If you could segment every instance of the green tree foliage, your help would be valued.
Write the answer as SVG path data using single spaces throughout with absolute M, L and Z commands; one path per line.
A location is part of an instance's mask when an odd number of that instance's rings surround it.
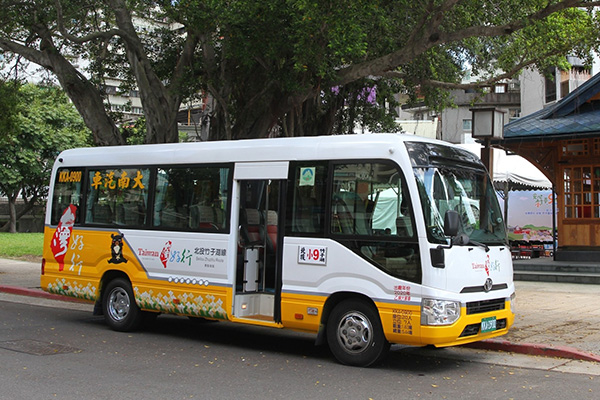
M 145 136 L 146 128 L 146 121 L 144 117 L 140 117 L 134 122 L 129 123 L 121 126 L 121 133 L 125 141 L 129 145 L 134 145 L 143 144 Z
M 467 86 L 480 88 L 519 73 L 525 67 L 534 65 L 543 70 L 550 65 L 568 69 L 565 55 L 577 55 L 589 61 L 590 51 L 598 48 L 598 0 L 319 0 L 35 0 L 29 1 L 1 0 L 0 48 L 53 71 L 92 131 L 98 144 L 124 144 L 125 140 L 102 106 L 102 76 L 110 75 L 138 88 L 146 115 L 146 143 L 177 141 L 176 115 L 183 100 L 197 93 L 206 93 L 215 101 L 204 116 L 210 129 L 210 139 L 234 139 L 275 135 L 300 136 L 351 132 L 357 123 L 374 130 L 393 130 L 394 91 L 407 94 L 412 102 L 422 98 L 429 106 L 439 109 L 448 105 L 448 89 L 468 87 L 460 83 L 467 65 L 482 80 Z M 90 61 L 86 71 L 78 71 L 70 61 L 80 56 Z M 377 94 L 376 99 L 364 95 L 368 92 Z
M 14 132 L 18 124 L 17 117 L 18 91 L 20 86 L 18 82 L 14 81 L 8 81 L 0 80 L 0 110 L 3 110 L 0 114 L 0 141 L 7 139 L 10 132 Z
M 46 196 L 50 173 L 54 160 L 60 151 L 69 148 L 90 145 L 90 134 L 77 111 L 61 89 L 56 87 L 47 87 L 25 84 L 15 94 L 14 107 L 8 115 L 3 113 L 3 117 L 12 117 L 16 122 L 0 139 L 0 194 L 9 198 L 10 220 L 0 229 L 15 232 L 17 219 L 32 209 L 35 203 Z M 18 214 L 15 207 L 18 196 L 21 196 L 25 204 Z

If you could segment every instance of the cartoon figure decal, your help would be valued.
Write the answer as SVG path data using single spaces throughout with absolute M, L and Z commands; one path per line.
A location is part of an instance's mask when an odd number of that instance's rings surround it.
M 167 241 L 160 254 L 160 260 L 165 268 L 167 268 L 167 262 L 169 259 L 171 251 L 172 243 L 171 241 Z
M 65 255 L 69 247 L 69 243 L 71 238 L 73 226 L 74 225 L 77 208 L 75 205 L 69 205 L 63 212 L 56 230 L 51 240 L 50 247 L 55 259 L 58 263 L 59 267 L 59 271 L 63 271 L 64 267 L 64 261 Z
M 123 235 L 119 234 L 115 235 L 111 234 L 112 241 L 111 244 L 111 252 L 112 258 L 107 262 L 114 264 L 126 263 L 129 261 L 123 257 Z

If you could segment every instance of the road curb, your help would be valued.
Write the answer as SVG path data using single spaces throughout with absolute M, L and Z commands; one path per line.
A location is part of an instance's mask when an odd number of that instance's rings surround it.
M 81 299 L 64 296 L 57 295 L 45 292 L 40 289 L 18 287 L 16 286 L 0 285 L 0 292 L 5 293 L 25 296 L 48 299 L 53 300 L 71 302 L 83 304 L 90 304 L 90 301 L 85 300 Z
M 585 361 L 600 362 L 600 356 L 590 353 L 584 352 L 574 348 L 566 346 L 553 346 L 541 344 L 529 343 L 515 343 L 504 340 L 499 340 L 489 339 L 464 345 L 462 346 L 478 349 L 500 351 L 510 352 L 531 355 L 550 357 L 555 357 Z

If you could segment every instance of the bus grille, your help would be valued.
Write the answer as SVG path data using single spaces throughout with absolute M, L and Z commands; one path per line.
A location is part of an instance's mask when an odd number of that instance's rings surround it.
M 475 323 L 477 324 L 471 324 L 466 326 L 463 331 L 460 335 L 459 337 L 464 337 L 477 335 L 479 332 L 481 324 L 479 323 Z M 496 330 L 500 330 L 506 328 L 507 323 L 507 319 L 501 319 L 496 321 Z
M 504 297 L 499 299 L 496 299 L 480 301 L 471 302 L 467 303 L 467 315 L 483 313 L 505 309 L 505 301 Z

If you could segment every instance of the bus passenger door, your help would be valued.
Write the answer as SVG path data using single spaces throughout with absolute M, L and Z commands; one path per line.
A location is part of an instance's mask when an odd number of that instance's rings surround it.
M 238 318 L 247 318 L 272 322 L 280 322 L 281 269 L 282 255 L 284 210 L 283 201 L 285 197 L 286 180 L 281 179 L 284 173 L 287 178 L 287 162 L 284 168 L 278 162 L 271 171 L 267 163 L 263 163 L 260 169 L 268 176 L 274 176 L 274 179 L 258 179 L 243 172 L 249 164 L 236 165 L 236 176 L 245 178 L 235 180 L 238 191 L 238 231 L 237 262 L 235 284 L 234 316 Z M 273 175 L 278 169 L 281 173 Z

